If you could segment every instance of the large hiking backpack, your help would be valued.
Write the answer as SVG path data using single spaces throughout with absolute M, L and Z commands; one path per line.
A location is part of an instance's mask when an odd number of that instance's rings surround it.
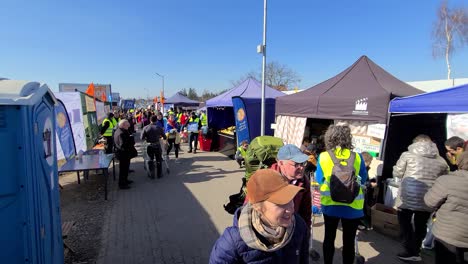
M 350 156 L 347 160 L 339 160 L 331 150 L 327 150 L 332 160 L 334 165 L 332 171 L 330 179 L 330 191 L 331 199 L 336 202 L 346 203 L 348 204 L 352 203 L 359 193 L 360 189 L 360 185 L 358 182 L 355 169 L 354 168 L 354 164 L 356 153 L 351 151 Z M 346 165 L 342 165 L 341 162 L 346 162 Z
M 272 164 L 276 163 L 276 157 L 279 150 L 283 145 L 283 142 L 281 138 L 270 136 L 258 136 L 251 141 L 247 150 L 246 157 L 244 157 L 245 166 L 246 170 L 245 175 L 246 180 L 248 181 L 251 175 L 259 169 L 271 168 Z
M 246 152 L 246 157 L 244 157 L 245 167 L 246 168 L 245 175 L 242 179 L 242 185 L 238 193 L 233 194 L 229 196 L 229 202 L 223 205 L 224 209 L 230 214 L 234 214 L 237 209 L 243 205 L 245 200 L 246 194 L 246 184 L 252 174 L 259 169 L 270 168 L 276 161 L 276 157 L 279 150 L 283 145 L 282 139 L 270 136 L 260 136 L 253 139 L 250 144 Z

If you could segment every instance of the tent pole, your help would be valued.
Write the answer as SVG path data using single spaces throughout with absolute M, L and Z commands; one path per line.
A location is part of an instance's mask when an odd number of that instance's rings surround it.
M 267 0 L 264 0 L 264 10 L 263 31 L 263 44 L 262 51 L 263 55 L 262 70 L 262 87 L 261 108 L 261 131 L 260 135 L 263 136 L 265 135 L 265 81 L 266 61 L 266 32 L 267 12 Z

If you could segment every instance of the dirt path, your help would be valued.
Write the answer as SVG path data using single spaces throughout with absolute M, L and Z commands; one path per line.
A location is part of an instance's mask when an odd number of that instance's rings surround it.
M 112 204 L 112 200 L 104 201 L 104 188 L 102 175 L 91 174 L 88 180 L 81 179 L 81 184 L 77 184 L 77 178 L 76 173 L 68 173 L 60 176 L 59 181 L 64 188 L 60 191 L 61 200 L 62 222 L 71 221 L 75 222 L 68 236 L 65 240 L 75 252 L 75 254 L 67 254 L 64 263 L 68 264 L 75 263 L 95 263 L 101 246 L 102 229 L 105 213 Z M 109 183 L 112 184 L 112 179 Z

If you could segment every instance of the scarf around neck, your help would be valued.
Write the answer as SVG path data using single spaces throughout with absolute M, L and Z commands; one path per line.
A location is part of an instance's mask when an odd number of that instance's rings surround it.
M 240 235 L 243 240 L 249 247 L 266 252 L 273 252 L 279 250 L 290 242 L 295 226 L 295 219 L 293 214 L 292 223 L 288 228 L 282 227 L 272 228 L 265 225 L 261 219 L 257 211 L 253 209 L 250 203 L 247 203 L 242 210 L 239 219 L 238 223 Z M 270 245 L 265 245 L 257 236 L 256 231 L 271 243 Z

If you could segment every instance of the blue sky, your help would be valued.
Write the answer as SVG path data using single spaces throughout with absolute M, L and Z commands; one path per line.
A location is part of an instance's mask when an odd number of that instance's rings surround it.
M 263 0 L 212 0 L 124 1 L 110 0 L 48 1 L 2 0 L 0 22 L 0 76 L 12 79 L 36 80 L 46 82 L 54 90 L 58 90 L 58 83 L 110 83 L 114 92 L 120 92 L 122 97 L 142 97 L 159 95 L 162 84 L 155 72 L 165 75 L 166 97 L 182 89 L 192 87 L 200 93 L 204 90 L 217 91 L 233 87 L 231 82 L 253 70 L 260 71 L 262 60 L 261 55 L 256 53 L 256 46 L 262 42 L 263 12 Z M 274 60 L 286 65 L 297 72 L 301 78 L 300 88 L 308 88 L 335 75 L 350 65 L 361 56 L 365 55 L 401 80 L 410 81 L 445 79 L 447 70 L 444 59 L 433 59 L 431 32 L 440 0 L 340 0 L 315 1 L 310 0 L 268 1 L 267 61 Z M 455 53 L 452 60 L 452 78 L 468 78 L 468 47 Z M 450 0 L 452 5 L 466 4 L 465 0 Z

